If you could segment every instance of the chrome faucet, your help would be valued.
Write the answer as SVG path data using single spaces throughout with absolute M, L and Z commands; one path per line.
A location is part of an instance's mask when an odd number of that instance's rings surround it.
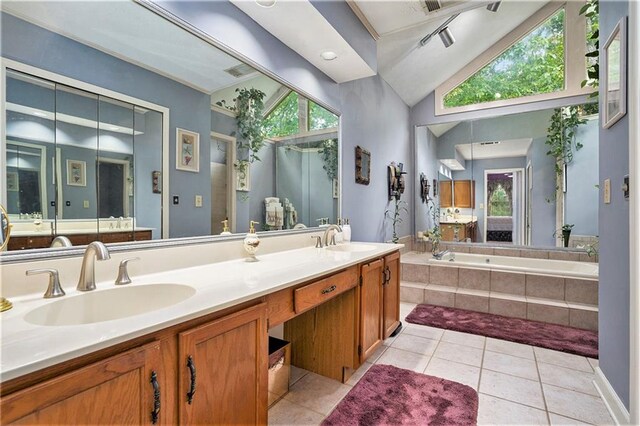
M 433 257 L 438 260 L 440 260 L 444 257 L 443 256 L 449 253 L 449 250 L 444 250 L 442 251 L 433 253 Z
M 95 259 L 102 261 L 110 259 L 110 255 L 108 249 L 102 242 L 94 241 L 89 244 L 86 249 L 83 258 L 77 290 L 82 291 L 90 291 L 95 289 Z
M 329 246 L 330 245 L 336 245 L 335 236 L 335 232 L 342 232 L 342 228 L 339 225 L 331 224 L 329 225 L 328 225 L 324 232 L 322 239 L 323 242 L 325 247 Z M 329 241 L 329 237 L 330 231 L 334 231 L 331 234 L 331 238 Z

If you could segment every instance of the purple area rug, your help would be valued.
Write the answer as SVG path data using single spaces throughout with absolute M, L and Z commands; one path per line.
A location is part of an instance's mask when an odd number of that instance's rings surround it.
M 473 425 L 477 425 L 478 396 L 475 390 L 468 386 L 441 378 L 426 375 L 388 365 L 377 364 L 372 366 L 325 420 L 322 424 L 328 426 L 363 425 Z
M 542 322 L 508 317 L 492 314 L 470 311 L 462 309 L 420 304 L 405 318 L 407 322 L 485 336 L 550 349 L 593 358 L 598 358 L 598 336 L 597 332 Z

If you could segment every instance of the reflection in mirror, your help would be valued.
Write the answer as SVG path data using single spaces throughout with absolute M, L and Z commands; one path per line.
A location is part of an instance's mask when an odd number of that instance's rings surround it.
M 6 251 L 11 235 L 11 231 L 12 225 L 10 222 L 9 216 L 5 208 L 0 203 L 0 252 Z
M 2 147 L 7 156 L 0 201 L 6 204 L 15 226 L 15 249 L 47 247 L 56 235 L 67 236 L 76 247 L 96 239 L 111 242 L 220 234 L 226 219 L 232 232 L 247 232 L 249 220 L 260 222 L 260 230 L 285 229 L 316 226 L 321 217 L 335 223 L 339 214 L 339 116 L 218 49 L 137 2 L 96 3 L 90 5 L 80 2 L 29 4 L 16 2 L 2 6 L 3 57 L 2 65 L 6 72 L 6 108 L 3 118 L 7 136 Z M 176 170 L 176 131 L 177 127 L 200 135 L 199 172 Z M 255 143 L 246 139 L 241 120 L 255 109 L 256 103 L 243 113 L 237 99 L 243 91 L 259 95 L 261 106 Z M 301 154 L 295 170 L 278 156 L 282 146 Z M 150 37 L 139 38 L 139 25 L 143 24 Z M 291 194 L 284 189 L 292 181 L 298 185 Z M 163 45 L 163 54 L 158 56 L 157 45 Z M 251 159 L 246 169 L 237 166 Z M 137 39 L 135 47 L 125 40 Z M 102 16 L 98 25 L 92 17 Z M 237 148 L 248 144 L 250 151 Z M 35 49 L 23 49 L 26 43 Z
M 419 169 L 446 170 L 439 174 L 440 194 L 434 207 L 438 208 L 443 241 L 449 240 L 445 227 L 450 224 L 459 228 L 459 233 L 470 231 L 466 218 L 476 225 L 475 233 L 458 235 L 458 242 L 470 237 L 472 242 L 484 242 L 501 245 L 563 246 L 561 227 L 573 225 L 568 246 L 582 248 L 596 243 L 598 234 L 598 175 L 592 171 L 598 170 L 598 128 L 597 105 L 588 104 L 548 110 L 535 111 L 471 121 L 455 122 L 418 129 L 417 148 Z M 425 207 L 416 209 L 417 231 L 428 230 L 433 223 L 419 222 L 418 218 L 425 215 Z M 451 199 L 447 193 L 450 187 L 453 193 Z

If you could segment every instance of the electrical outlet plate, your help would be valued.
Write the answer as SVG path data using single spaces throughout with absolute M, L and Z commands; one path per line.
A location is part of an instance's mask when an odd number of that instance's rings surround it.
M 604 203 L 606 204 L 610 204 L 611 202 L 611 181 L 610 179 L 606 179 L 604 180 L 603 191 Z
M 203 200 L 201 195 L 196 195 L 195 198 L 195 207 L 202 207 Z
M 85 209 L 89 208 L 90 205 L 89 200 L 84 200 L 83 202 L 83 206 Z
M 173 204 L 175 205 L 178 205 L 179 203 L 179 197 L 178 195 L 174 195 L 172 196 L 173 200 Z

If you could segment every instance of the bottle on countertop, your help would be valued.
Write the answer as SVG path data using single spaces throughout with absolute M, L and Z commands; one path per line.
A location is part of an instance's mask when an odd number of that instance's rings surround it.
M 245 237 L 243 243 L 245 249 L 250 256 L 250 257 L 246 259 L 249 262 L 254 262 L 258 261 L 255 255 L 258 249 L 260 242 L 259 238 L 256 233 L 254 225 L 258 224 L 260 222 L 250 221 L 250 227 L 249 231 Z
M 348 218 L 344 218 L 343 220 L 342 233 L 342 238 L 343 242 L 348 243 L 351 241 L 351 230 L 350 223 Z

